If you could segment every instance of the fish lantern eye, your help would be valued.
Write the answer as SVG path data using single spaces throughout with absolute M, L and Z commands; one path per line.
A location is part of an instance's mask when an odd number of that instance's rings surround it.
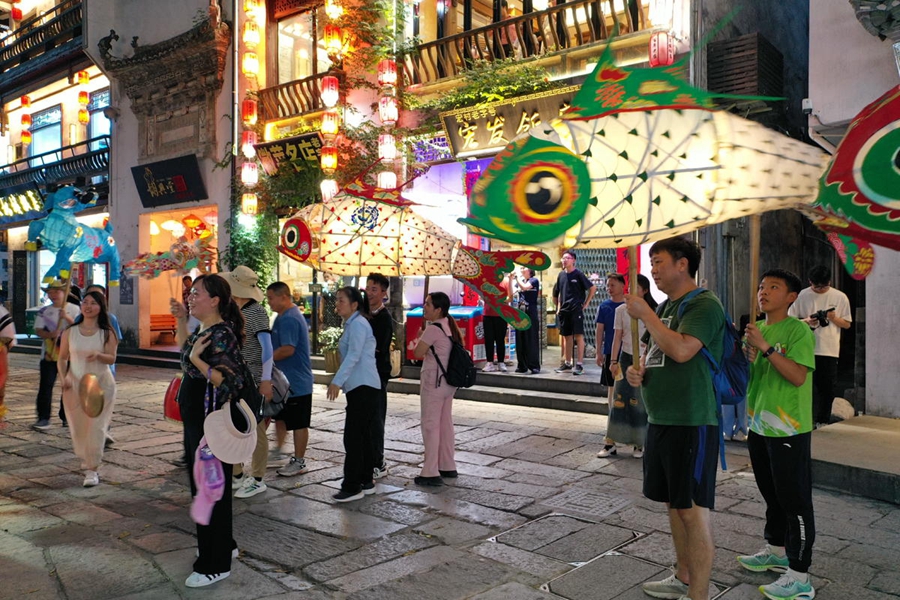
M 286 226 L 283 235 L 283 244 L 285 248 L 293 250 L 297 248 L 300 238 L 299 228 L 295 225 L 291 224 Z
M 559 221 L 571 212 L 573 207 L 574 194 L 572 177 L 568 170 L 552 164 L 534 165 L 521 174 L 514 188 L 513 203 L 516 211 L 523 220 L 532 223 L 550 223 Z
M 552 172 L 542 171 L 535 174 L 525 188 L 525 201 L 530 209 L 541 215 L 550 215 L 559 207 L 564 192 L 563 184 Z

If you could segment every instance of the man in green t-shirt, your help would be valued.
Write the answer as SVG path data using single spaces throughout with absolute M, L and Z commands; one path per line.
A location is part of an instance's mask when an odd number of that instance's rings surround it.
M 697 244 L 684 238 L 672 238 L 654 243 L 650 248 L 651 274 L 657 286 L 668 298 L 657 315 L 640 296 L 631 294 L 625 300 L 629 315 L 644 321 L 649 339 L 647 351 L 640 364 L 629 367 L 626 376 L 631 386 L 641 385 L 648 417 L 648 427 L 643 466 L 644 476 L 643 493 L 649 499 L 667 504 L 676 556 L 676 571 L 667 579 L 643 584 L 643 591 L 654 598 L 705 600 L 712 597 L 709 580 L 715 551 L 708 512 L 713 508 L 719 442 L 717 405 L 709 366 L 701 351 L 705 346 L 717 362 L 721 360 L 725 319 L 722 305 L 712 292 L 702 292 L 689 300 L 684 298 L 697 287 L 695 280 L 701 257 L 701 250 Z
M 750 426 L 748 448 L 757 485 L 766 503 L 765 548 L 756 554 L 736 557 L 740 565 L 751 571 L 760 572 L 769 570 L 783 573 L 776 582 L 758 588 L 767 597 L 774 600 L 811 600 L 815 595 L 808 573 L 815 533 L 811 485 L 812 373 L 815 368 L 815 336 L 806 323 L 788 315 L 788 309 L 797 298 L 803 284 L 795 274 L 776 268 L 763 274 L 758 289 L 759 308 L 766 320 L 747 325 L 747 353 L 751 363 L 751 375 L 747 397 Z

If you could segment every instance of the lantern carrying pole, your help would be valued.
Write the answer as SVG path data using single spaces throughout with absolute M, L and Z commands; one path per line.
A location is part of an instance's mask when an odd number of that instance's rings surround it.
M 760 230 L 760 214 L 754 214 L 749 217 L 750 255 L 749 318 L 749 323 L 755 323 L 756 319 L 758 306 L 757 301 L 757 290 L 759 275 Z
M 628 251 L 629 267 L 628 271 L 629 291 L 631 295 L 637 295 L 639 290 L 637 279 L 637 246 L 629 246 Z M 639 335 L 639 324 L 637 318 L 631 318 L 632 357 L 634 357 L 635 365 L 637 365 L 640 354 Z

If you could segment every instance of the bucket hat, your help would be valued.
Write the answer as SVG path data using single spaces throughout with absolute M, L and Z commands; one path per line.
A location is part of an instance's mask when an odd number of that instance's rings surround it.
M 219 273 L 229 284 L 233 296 L 244 298 L 252 299 L 258 302 L 262 302 L 264 296 L 257 284 L 258 280 L 257 274 L 250 268 L 242 265 L 229 272 Z
M 240 464 L 251 458 L 257 440 L 256 421 L 253 412 L 242 398 L 235 402 L 230 402 L 207 416 L 204 422 L 204 433 L 208 445 L 214 456 L 225 463 L 234 464 Z
M 67 281 L 59 279 L 55 279 L 48 283 L 40 289 L 44 292 L 48 292 L 52 290 L 60 290 L 65 291 L 67 287 Z

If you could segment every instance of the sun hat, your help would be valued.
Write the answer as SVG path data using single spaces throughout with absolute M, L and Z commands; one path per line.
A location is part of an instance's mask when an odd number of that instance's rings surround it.
M 40 288 L 42 291 L 47 292 L 54 290 L 61 290 L 65 291 L 67 287 L 67 282 L 63 280 L 59 279 L 54 279 L 54 280 L 46 284 L 46 286 Z
M 207 416 L 204 422 L 204 433 L 208 445 L 214 456 L 225 463 L 234 464 L 240 464 L 251 458 L 257 441 L 256 420 L 251 409 L 242 398 L 235 402 L 230 402 Z M 233 413 L 237 413 L 240 418 L 237 425 Z M 246 430 L 238 430 L 238 424 Z
M 232 295 L 241 298 L 253 299 L 258 302 L 262 301 L 264 296 L 263 293 L 257 285 L 258 277 L 256 273 L 248 267 L 242 265 L 229 272 L 223 272 L 219 274 L 229 283 Z
M 81 379 L 79 385 L 79 395 L 81 408 L 88 417 L 95 418 L 101 414 L 104 407 L 105 398 L 104 393 L 97 376 L 91 373 L 86 373 Z

